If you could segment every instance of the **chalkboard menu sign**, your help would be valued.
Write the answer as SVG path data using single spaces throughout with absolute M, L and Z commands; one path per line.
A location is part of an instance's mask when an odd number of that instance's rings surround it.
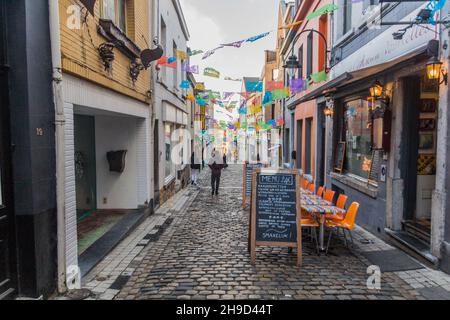
M 257 169 L 263 168 L 265 166 L 261 163 L 255 163 L 251 164 L 246 162 L 244 165 L 243 182 L 243 207 L 245 208 L 251 196 L 252 188 L 252 184 L 253 172 Z
M 276 246 L 298 248 L 297 265 L 301 265 L 302 258 L 301 241 L 301 226 L 298 222 L 301 215 L 300 206 L 300 188 L 297 188 L 299 180 L 298 172 L 291 170 L 282 170 L 256 169 L 253 175 L 252 192 L 252 203 L 250 231 L 251 242 L 250 240 L 252 263 L 254 263 L 256 258 L 256 246 Z
M 382 154 L 383 150 L 373 150 L 372 155 L 372 160 L 369 172 L 368 181 L 369 182 L 376 183 L 379 181 L 380 177 L 381 162 L 382 158 Z
M 343 171 L 345 156 L 346 147 L 346 143 L 344 142 L 339 142 L 336 149 L 335 162 L 334 168 L 335 172 L 337 172 L 342 173 Z

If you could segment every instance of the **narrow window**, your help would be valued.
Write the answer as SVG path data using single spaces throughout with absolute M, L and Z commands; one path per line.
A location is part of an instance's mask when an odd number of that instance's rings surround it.
M 306 76 L 309 77 L 313 72 L 313 34 L 311 31 L 308 35 L 307 42 L 307 72 Z

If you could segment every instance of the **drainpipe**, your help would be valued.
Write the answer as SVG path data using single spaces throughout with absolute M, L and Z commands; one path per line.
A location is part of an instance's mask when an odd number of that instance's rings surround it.
M 55 109 L 56 149 L 56 174 L 57 184 L 56 188 L 57 204 L 57 238 L 58 284 L 58 292 L 63 294 L 66 290 L 66 250 L 65 213 L 65 163 L 64 159 L 65 149 L 65 143 L 64 139 L 65 133 L 65 127 L 64 106 L 62 82 L 62 67 L 61 60 L 60 37 L 59 0 L 49 0 L 49 18 L 52 62 L 53 72 L 52 79 L 53 89 L 53 94 Z

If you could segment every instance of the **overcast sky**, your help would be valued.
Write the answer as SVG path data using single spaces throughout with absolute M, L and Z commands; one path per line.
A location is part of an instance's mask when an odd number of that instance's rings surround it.
M 206 51 L 217 47 L 221 44 L 242 40 L 269 31 L 276 30 L 277 26 L 279 0 L 180 0 L 190 33 L 189 47 L 193 50 L 201 50 Z M 253 43 L 246 43 L 240 48 L 226 47 L 217 51 L 214 55 L 202 61 L 200 55 L 191 58 L 191 65 L 199 65 L 201 74 L 204 67 L 211 67 L 221 72 L 221 79 L 227 76 L 234 78 L 240 78 L 244 76 L 260 76 L 264 62 L 264 50 L 274 50 L 276 45 L 276 32 L 272 32 L 269 36 Z M 195 75 L 197 81 L 206 83 L 207 89 L 223 92 L 241 92 L 241 82 L 226 81 Z

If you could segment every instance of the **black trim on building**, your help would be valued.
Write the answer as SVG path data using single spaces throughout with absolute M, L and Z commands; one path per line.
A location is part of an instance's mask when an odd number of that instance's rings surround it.
M 38 297 L 52 294 L 56 287 L 57 246 L 56 229 L 56 207 L 55 144 L 54 107 L 52 89 L 52 75 L 48 5 L 48 1 L 0 0 L 5 9 L 7 35 L 6 39 L 9 70 L 9 90 L 12 155 L 12 169 L 17 250 L 18 294 L 22 296 Z

